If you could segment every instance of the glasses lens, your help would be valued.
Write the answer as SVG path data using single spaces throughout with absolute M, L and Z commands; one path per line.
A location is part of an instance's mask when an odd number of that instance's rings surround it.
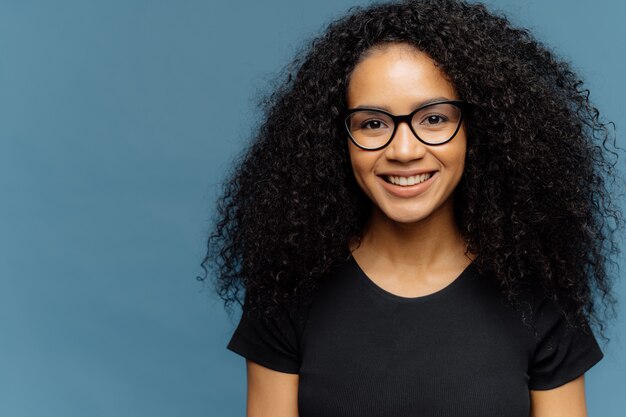
M 377 148 L 386 144 L 389 140 L 394 129 L 393 120 L 387 115 L 383 113 L 371 110 L 362 110 L 350 114 L 346 120 L 346 125 L 352 137 L 358 145 L 367 148 Z
M 424 141 L 431 144 L 436 144 L 444 142 L 451 138 L 456 131 L 460 121 L 461 115 L 461 109 L 453 104 L 447 103 L 429 105 L 417 112 L 413 117 L 411 122 L 414 131 Z
M 451 103 L 440 103 L 426 106 L 415 113 L 411 121 L 412 128 L 419 138 L 429 144 L 438 144 L 448 141 L 456 132 L 459 126 L 461 118 L 461 108 Z M 350 114 L 346 120 L 346 125 L 353 140 L 360 146 L 367 149 L 380 148 L 389 142 L 394 130 L 394 123 L 392 118 L 387 114 L 374 110 L 360 110 Z

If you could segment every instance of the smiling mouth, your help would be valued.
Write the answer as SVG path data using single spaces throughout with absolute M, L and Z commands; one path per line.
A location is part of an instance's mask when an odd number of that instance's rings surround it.
M 386 182 L 398 186 L 406 187 L 419 184 L 426 181 L 432 177 L 437 171 L 432 172 L 413 176 L 406 177 L 400 176 L 390 176 L 384 175 L 380 177 Z

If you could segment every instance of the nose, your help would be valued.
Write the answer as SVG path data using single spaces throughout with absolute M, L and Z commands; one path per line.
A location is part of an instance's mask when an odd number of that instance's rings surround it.
M 423 157 L 427 150 L 427 146 L 416 137 L 406 122 L 400 122 L 396 129 L 395 133 L 390 144 L 386 147 L 386 156 L 391 159 L 406 161 Z

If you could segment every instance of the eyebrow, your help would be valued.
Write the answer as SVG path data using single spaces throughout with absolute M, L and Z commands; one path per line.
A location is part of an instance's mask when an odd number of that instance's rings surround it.
M 434 102 L 450 100 L 456 100 L 451 98 L 441 96 L 433 97 L 419 102 L 413 103 L 412 108 L 415 109 Z M 383 110 L 392 113 L 392 111 L 388 107 L 379 105 L 362 104 L 358 106 L 354 107 L 355 109 L 364 108 L 374 108 Z

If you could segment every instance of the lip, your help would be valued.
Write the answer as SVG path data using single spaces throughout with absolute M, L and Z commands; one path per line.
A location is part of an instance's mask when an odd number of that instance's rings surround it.
M 425 192 L 430 186 L 439 176 L 439 171 L 436 171 L 429 179 L 421 183 L 408 186 L 400 186 L 389 183 L 385 181 L 382 177 L 378 176 L 378 180 L 380 181 L 387 192 L 397 197 L 404 198 L 408 198 L 417 196 Z
M 394 171 L 390 171 L 379 173 L 376 175 L 383 176 L 403 176 L 407 177 L 411 176 L 420 175 L 426 173 L 433 172 L 437 172 L 437 170 L 435 169 L 423 169 L 419 170 L 415 170 L 405 171 L 398 170 Z

